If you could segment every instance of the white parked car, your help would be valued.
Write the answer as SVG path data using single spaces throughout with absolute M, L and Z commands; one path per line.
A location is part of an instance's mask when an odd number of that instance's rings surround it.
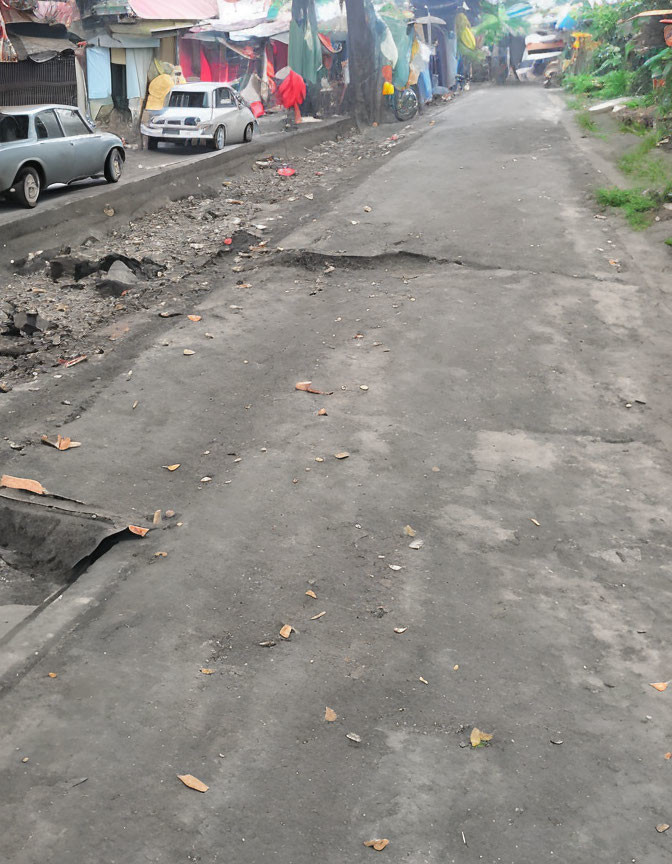
M 155 150 L 160 140 L 180 144 L 203 141 L 216 150 L 222 150 L 226 144 L 251 141 L 256 123 L 253 113 L 237 93 L 227 83 L 213 83 L 197 82 L 173 87 L 169 94 L 167 106 L 141 127 L 141 131 L 148 139 L 148 149 Z

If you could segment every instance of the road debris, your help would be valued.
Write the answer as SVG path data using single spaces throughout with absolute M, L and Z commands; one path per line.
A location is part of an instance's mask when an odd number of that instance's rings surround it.
M 661 823 L 657 825 L 656 826 L 656 831 L 659 833 L 663 833 L 670 829 L 670 825 L 666 823 Z
M 194 350 L 188 349 L 184 349 L 182 353 L 186 356 L 191 356 L 195 355 L 196 352 Z
M 324 720 L 327 722 L 335 722 L 338 718 L 337 713 L 331 708 L 327 706 L 325 709 Z
M 201 667 L 200 672 L 205 675 L 210 675 L 215 673 L 215 669 L 206 668 L 202 668 Z
M 177 776 L 185 786 L 199 792 L 204 793 L 208 791 L 209 787 L 197 778 L 190 774 L 180 775 L 178 774 Z
M 356 743 L 361 743 L 362 739 L 361 736 L 355 733 L 347 733 L 345 737 L 350 740 Z
M 305 592 L 305 595 L 310 597 L 314 599 L 317 599 L 317 597 L 316 593 L 312 590 L 311 591 L 310 589 Z
M 144 527 L 133 525 L 129 525 L 128 529 L 131 533 L 140 537 L 145 537 L 150 529 Z
M 422 683 L 426 685 L 430 684 L 429 683 L 424 677 L 420 676 L 418 680 Z
M 323 391 L 316 389 L 312 387 L 312 381 L 304 381 L 300 382 L 297 382 L 295 386 L 296 390 L 305 392 L 317 395 L 333 395 L 333 391 Z
M 409 548 L 415 550 L 420 550 L 424 545 L 424 540 L 420 539 L 416 539 L 409 544 Z
M 470 743 L 473 748 L 483 746 L 493 739 L 493 734 L 486 733 L 474 726 L 470 734 Z
M 349 458 L 350 454 L 346 451 L 343 451 L 335 454 L 334 455 L 335 458 L 341 460 Z
M 310 620 L 317 620 L 321 618 L 327 614 L 325 610 L 313 616 L 312 616 Z
M 44 444 L 52 447 L 60 451 L 64 451 L 69 449 L 76 448 L 81 446 L 81 442 L 73 441 L 68 437 L 64 437 L 59 434 L 58 433 L 56 441 L 51 440 L 47 435 L 42 435 L 40 440 Z
M 175 463 L 173 464 L 160 466 L 163 468 L 171 472 L 175 471 L 180 467 L 181 463 Z
M 540 527 L 540 523 L 534 518 L 530 518 L 530 521 L 535 525 L 538 527 Z
M 388 846 L 390 841 L 386 837 L 381 839 L 375 839 L 364 842 L 364 846 L 372 848 L 377 851 L 382 851 Z
M 276 642 L 272 640 L 266 640 L 259 643 L 258 643 L 260 647 L 268 648 L 276 646 Z
M 668 680 L 664 682 L 660 682 L 650 683 L 650 686 L 657 690 L 657 691 L 662 692 L 666 690 L 670 682 Z
M 198 315 L 190 314 L 188 315 L 187 316 L 188 320 L 192 321 L 193 322 L 198 322 L 202 320 L 202 316 Z
M 319 409 L 317 413 L 317 416 L 328 416 L 327 414 L 327 410 L 324 408 L 320 409 Z
M 389 569 L 390 569 L 394 571 L 399 571 L 403 568 L 399 565 L 394 564 L 390 564 L 388 565 Z
M 294 629 L 292 625 L 286 624 L 281 629 L 278 634 L 284 639 L 289 639 Z
M 415 537 L 417 532 L 409 525 L 406 525 L 403 530 L 406 535 L 411 537 Z
M 3 474 L 0 478 L 0 487 L 8 488 L 25 491 L 40 495 L 47 495 L 47 490 L 37 481 L 27 478 L 21 478 Z
M 394 627 L 394 632 L 398 634 L 402 634 L 408 630 L 408 627 Z

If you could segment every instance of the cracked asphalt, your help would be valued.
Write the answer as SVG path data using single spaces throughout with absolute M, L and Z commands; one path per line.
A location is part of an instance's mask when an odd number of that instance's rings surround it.
M 616 218 L 596 219 L 589 188 L 601 181 L 558 96 L 534 87 L 477 90 L 439 114 L 423 135 L 331 194 L 316 192 L 305 219 L 277 242 L 285 251 L 251 268 L 244 300 L 227 272 L 189 308 L 202 319 L 171 318 L 116 346 L 114 357 L 74 368 L 40 395 L 15 387 L 2 422 L 11 438 L 39 437 L 38 401 L 59 418 L 62 395 L 83 409 L 58 428 L 83 446 L 63 453 L 42 446 L 3 455 L 3 471 L 40 479 L 50 491 L 146 522 L 157 509 L 177 511 L 144 538 L 115 545 L 49 608 L 82 610 L 2 695 L 0 851 L 13 864 L 232 862 L 236 864 L 381 861 L 513 864 L 665 862 L 671 855 L 669 794 L 669 695 L 649 685 L 669 679 L 670 590 L 669 261 L 642 254 Z M 183 786 L 177 774 L 192 774 L 210 788 L 203 794 Z M 486 747 L 469 745 L 473 727 L 494 735 Z M 309 380 L 327 396 L 298 391 L 295 383 Z M 381 853 L 363 845 L 377 837 L 390 840 Z M 425 544 L 413 550 L 405 525 Z

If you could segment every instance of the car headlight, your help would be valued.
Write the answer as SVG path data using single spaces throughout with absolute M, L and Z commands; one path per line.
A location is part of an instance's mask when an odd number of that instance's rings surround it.
M 166 123 L 165 119 L 153 119 L 152 121 L 152 125 L 161 125 Z
M 201 121 L 199 117 L 187 117 L 184 121 L 184 125 L 187 126 L 195 126 L 199 125 Z

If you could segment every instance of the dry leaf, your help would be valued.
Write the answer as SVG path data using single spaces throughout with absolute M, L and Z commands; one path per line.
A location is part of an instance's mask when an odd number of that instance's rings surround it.
M 31 479 L 15 477 L 10 475 L 2 475 L 0 478 L 0 487 L 10 488 L 14 489 L 27 491 L 41 495 L 46 494 L 46 489 L 37 481 Z
M 208 668 L 202 668 L 201 667 L 200 672 L 205 675 L 210 675 L 215 673 L 215 670 Z
M 57 362 L 65 368 L 69 368 L 82 362 L 87 359 L 87 355 L 80 355 L 76 357 L 68 360 L 63 359 L 59 359 Z
M 324 718 L 326 722 L 333 722 L 337 720 L 338 716 L 336 712 L 329 707 L 325 707 L 325 713 Z
M 409 544 L 409 548 L 416 550 L 417 550 L 421 549 L 424 545 L 424 540 L 420 539 L 416 539 L 418 540 L 415 540 Z
M 327 411 L 324 407 L 317 412 L 318 417 L 319 416 L 327 416 Z
M 185 349 L 184 348 L 183 353 L 185 356 L 191 356 L 195 354 L 196 352 L 190 349 Z
M 429 682 L 421 676 L 420 676 L 418 680 L 422 683 L 426 685 L 428 685 Z
M 205 793 L 209 788 L 208 786 L 194 776 L 189 774 L 176 776 L 182 781 L 185 786 L 200 792 Z
M 316 620 L 326 615 L 326 611 L 323 611 L 311 617 L 311 620 Z
M 535 519 L 534 518 L 530 518 L 530 521 L 538 527 L 540 527 L 540 523 Z
M 398 634 L 402 634 L 407 631 L 408 627 L 394 627 L 394 632 Z
M 64 437 L 58 434 L 55 442 L 51 440 L 45 435 L 41 436 L 42 443 L 62 451 L 82 446 L 80 442 L 73 441 L 68 437 Z
M 281 628 L 279 635 L 285 639 L 289 639 L 290 636 L 294 628 L 291 625 L 287 624 Z
M 194 322 L 198 322 L 202 320 L 202 316 L 198 315 L 191 315 L 191 314 L 187 316 L 190 321 Z
M 297 382 L 294 389 L 301 391 L 311 393 L 317 395 L 332 395 L 334 391 L 321 391 L 311 387 L 312 381 L 304 381 L 302 382 Z
M 377 851 L 381 851 L 386 848 L 389 843 L 389 839 L 385 838 L 381 839 L 377 839 L 363 842 L 366 847 L 371 847 Z
M 476 747 L 493 739 L 493 735 L 483 732 L 476 727 L 474 727 L 471 732 L 470 736 L 470 740 L 472 747 Z
M 335 458 L 339 459 L 344 459 L 348 458 L 350 454 L 348 452 L 344 451 L 334 454 Z
M 314 599 L 317 599 L 317 596 L 315 592 L 311 590 L 308 590 L 304 593 L 308 596 Z
M 176 470 L 180 467 L 181 463 L 174 463 L 176 464 L 168 465 L 163 465 L 162 468 L 164 468 L 172 472 Z
M 665 759 L 668 760 L 671 758 L 672 758 L 672 752 L 667 752 L 664 756 Z
M 149 529 L 147 528 L 137 526 L 133 525 L 129 525 L 128 530 L 132 533 L 138 536 L 143 537 L 148 533 Z
M 659 833 L 663 833 L 667 831 L 670 827 L 670 825 L 666 823 L 661 823 L 657 825 L 656 826 L 656 831 Z
M 669 682 L 667 681 L 665 682 L 661 682 L 651 683 L 650 686 L 651 686 L 658 691 L 662 692 L 666 690 L 668 686 Z
M 414 537 L 415 537 L 416 533 L 416 532 L 410 525 L 406 525 L 404 528 L 404 532 L 407 536 Z
M 56 678 L 57 677 L 57 673 L 51 672 L 49 674 L 48 672 L 48 677 L 52 678 Z
M 399 571 L 403 568 L 399 565 L 394 564 L 390 564 L 388 565 L 389 569 L 390 569 L 394 571 Z

